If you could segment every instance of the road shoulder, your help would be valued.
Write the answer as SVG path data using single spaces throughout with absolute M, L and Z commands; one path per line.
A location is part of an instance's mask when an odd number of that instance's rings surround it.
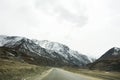
M 43 72 L 42 74 L 37 74 L 36 76 L 28 77 L 25 79 L 23 80 L 41 80 L 50 73 L 53 69 L 54 68 L 52 68 L 48 70 Z

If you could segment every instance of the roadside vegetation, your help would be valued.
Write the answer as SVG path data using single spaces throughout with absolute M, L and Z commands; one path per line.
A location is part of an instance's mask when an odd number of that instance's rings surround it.
M 17 61 L 2 59 L 0 59 L 0 80 L 26 80 L 26 78 L 34 76 L 37 74 L 41 74 L 40 75 L 45 71 L 51 68 L 42 66 L 31 65 L 26 63 L 22 63 Z
M 120 80 L 120 72 L 115 72 L 111 71 L 113 72 L 106 71 L 92 70 L 86 69 L 72 68 L 64 67 L 66 68 L 62 68 L 64 69 L 72 72 L 86 75 L 94 77 L 99 78 L 103 80 Z

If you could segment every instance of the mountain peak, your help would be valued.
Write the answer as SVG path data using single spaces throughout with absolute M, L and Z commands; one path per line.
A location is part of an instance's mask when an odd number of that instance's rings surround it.
M 112 48 L 116 51 L 119 51 L 120 49 L 120 48 L 116 47 L 114 47 Z
M 22 37 L 14 36 L 10 36 L 0 35 L 0 46 L 3 46 L 7 44 L 8 45 L 9 44 L 13 45 L 14 44 L 18 41 L 22 40 L 24 38 Z

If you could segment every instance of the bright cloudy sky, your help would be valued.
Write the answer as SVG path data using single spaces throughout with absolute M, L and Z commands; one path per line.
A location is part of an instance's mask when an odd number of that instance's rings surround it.
M 0 34 L 2 35 L 17 36 L 23 36 L 32 39 L 44 40 L 48 40 L 62 43 L 67 45 L 72 49 L 76 50 L 84 54 L 97 58 L 101 56 L 103 54 L 109 49 L 115 46 L 116 47 L 120 47 L 120 0 L 0 0 Z

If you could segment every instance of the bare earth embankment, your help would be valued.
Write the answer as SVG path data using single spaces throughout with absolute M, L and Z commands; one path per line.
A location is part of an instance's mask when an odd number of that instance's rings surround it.
M 40 66 L 31 65 L 26 63 L 22 63 L 17 61 L 2 59 L 0 59 L 0 80 L 26 80 L 28 78 L 39 74 L 40 75 L 45 71 L 49 69 L 48 67 Z

